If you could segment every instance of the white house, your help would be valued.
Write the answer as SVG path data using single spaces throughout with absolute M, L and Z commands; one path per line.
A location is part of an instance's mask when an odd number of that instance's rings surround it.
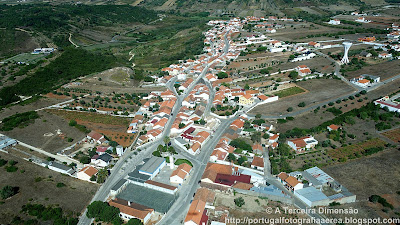
M 91 166 L 87 166 L 85 167 L 77 173 L 77 178 L 82 180 L 89 181 L 91 177 L 97 174 L 98 170 L 95 168 Z
M 120 212 L 120 216 L 124 221 L 128 221 L 131 219 L 136 218 L 142 221 L 143 224 L 147 224 L 151 218 L 152 215 L 154 215 L 154 209 L 132 202 L 121 199 L 115 198 L 109 202 L 109 205 L 118 208 Z
M 378 56 L 378 57 L 383 59 L 387 58 L 391 58 L 392 56 L 392 54 L 390 53 L 380 53 Z
M 387 107 L 389 111 L 396 112 L 400 113 L 400 104 L 392 101 L 390 99 L 388 96 L 386 96 L 382 98 L 375 101 L 374 102 L 375 105 L 379 105 L 382 108 Z
M 192 168 L 191 166 L 186 163 L 183 163 L 182 165 L 181 163 L 175 171 L 174 170 L 170 177 L 170 182 L 175 184 L 179 184 L 181 185 L 189 174 Z
M 354 21 L 362 23 L 369 23 L 372 21 L 370 20 L 365 19 L 365 17 L 359 17 Z
M 104 167 L 108 166 L 113 158 L 112 156 L 107 153 L 105 153 L 101 155 L 96 155 L 91 158 L 91 163 L 98 167 Z
M 315 147 L 318 143 L 318 141 L 312 136 L 305 136 L 307 137 L 303 137 L 295 139 L 294 139 L 287 141 L 287 143 L 292 149 L 296 151 L 296 153 L 301 153 L 309 149 L 311 149 Z
M 335 25 L 340 25 L 341 21 L 340 23 L 340 20 L 336 19 L 331 19 L 328 23 L 328 24 Z

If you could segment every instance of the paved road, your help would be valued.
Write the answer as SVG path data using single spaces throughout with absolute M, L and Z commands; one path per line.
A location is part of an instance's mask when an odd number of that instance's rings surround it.
M 115 165 L 111 171 L 111 173 L 104 184 L 98 190 L 92 200 L 92 201 L 106 201 L 112 187 L 122 178 L 127 176 L 129 172 L 135 169 L 136 165 L 140 164 L 144 158 L 149 157 L 154 149 L 159 145 L 163 143 L 162 137 L 169 136 L 170 130 L 182 105 L 182 102 L 205 75 L 213 61 L 207 65 L 196 79 L 186 90 L 182 95 L 177 95 L 177 100 L 174 106 L 170 117 L 163 130 L 161 137 L 154 141 L 145 145 L 145 147 L 140 147 L 141 151 L 137 156 L 130 150 L 126 153 L 121 158 Z M 194 170 L 191 181 L 193 183 L 202 176 L 206 164 L 201 164 L 194 160 L 194 166 L 200 169 Z M 88 225 L 92 223 L 94 219 L 89 219 L 86 215 L 87 210 L 85 210 L 79 221 L 78 225 Z M 218 142 L 219 138 L 215 143 L 214 137 L 205 144 L 204 149 L 213 149 Z M 166 85 L 170 90 L 176 93 L 174 86 L 175 79 L 171 79 Z M 202 162 L 208 160 L 209 154 L 207 155 L 207 151 L 203 151 L 200 155 Z M 182 204 L 182 199 L 178 199 L 173 207 L 177 205 L 188 207 L 189 203 Z M 198 188 L 193 184 L 185 186 L 186 189 L 192 189 L 193 193 Z M 221 136 L 226 128 L 227 127 L 220 126 L 220 129 L 215 134 Z M 225 46 L 225 51 L 224 55 L 227 53 L 229 46 Z M 225 34 L 225 42 L 229 45 L 227 38 Z M 226 120 L 225 123 L 230 125 L 230 120 Z M 181 190 L 180 193 L 188 193 Z M 170 213 L 166 215 L 175 215 Z M 169 225 L 173 223 L 165 223 Z M 212 102 L 207 103 L 212 105 Z M 165 218 L 168 220 L 169 216 Z
M 49 157 L 55 158 L 57 160 L 63 162 L 67 162 L 68 164 L 72 163 L 76 163 L 79 168 L 82 168 L 83 166 L 83 164 L 76 160 L 65 156 L 56 155 L 43 150 L 43 149 L 38 148 L 22 142 L 20 141 L 18 141 L 18 144 L 25 147 L 37 152 L 38 152 Z

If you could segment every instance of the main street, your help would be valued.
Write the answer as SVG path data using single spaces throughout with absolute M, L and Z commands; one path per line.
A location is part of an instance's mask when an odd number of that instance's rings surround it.
M 141 150 L 136 156 L 132 150 L 133 144 L 113 167 L 109 176 L 96 193 L 91 202 L 96 201 L 106 201 L 112 187 L 122 178 L 128 176 L 128 173 L 134 170 L 136 166 L 140 164 L 146 157 L 150 157 L 152 152 L 159 145 L 163 143 L 163 137 L 169 136 L 170 131 L 173 123 L 174 122 L 179 111 L 182 106 L 182 102 L 205 75 L 208 71 L 209 67 L 216 61 L 214 59 L 212 62 L 208 63 L 202 72 L 181 96 L 177 95 L 177 99 L 170 116 L 163 130 L 161 137 L 152 142 L 140 147 Z M 198 157 L 202 163 L 198 163 L 194 160 L 194 171 L 189 185 L 185 186 L 188 189 L 194 193 L 198 187 L 194 183 L 200 179 L 203 172 L 210 153 L 209 151 L 203 151 Z M 233 117 L 229 120 L 224 121 L 224 127 L 222 124 L 214 134 L 214 135 L 205 145 L 203 149 L 214 149 L 219 140 L 226 128 L 234 119 Z M 188 195 L 185 196 L 181 195 L 172 207 L 170 211 L 174 211 L 174 206 L 188 207 L 189 205 Z M 78 225 L 90 225 L 94 220 L 89 218 L 86 215 L 86 208 L 84 212 L 81 216 Z M 166 85 L 170 90 L 177 94 L 174 86 L 175 79 L 171 79 Z M 229 48 L 229 42 L 227 36 L 228 30 L 224 38 L 225 44 L 224 53 L 221 57 L 227 53 Z M 170 215 L 173 213 L 168 213 L 163 221 L 169 221 Z M 180 193 L 188 193 L 185 191 L 181 190 Z M 213 103 L 209 101 L 208 105 Z M 168 222 L 165 224 L 174 224 Z M 185 210 L 179 210 L 182 212 Z

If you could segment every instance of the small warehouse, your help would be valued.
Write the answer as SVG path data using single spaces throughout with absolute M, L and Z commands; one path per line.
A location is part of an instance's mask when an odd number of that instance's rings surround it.
M 151 179 L 153 179 L 161 170 L 166 164 L 166 160 L 163 158 L 156 157 L 152 157 L 139 169 L 139 173 L 150 176 Z

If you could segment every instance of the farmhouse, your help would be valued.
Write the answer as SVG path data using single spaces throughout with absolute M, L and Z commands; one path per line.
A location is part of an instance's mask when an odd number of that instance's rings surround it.
M 330 124 L 332 125 L 327 126 L 328 131 L 336 131 L 340 129 L 340 127 L 334 124 Z
M 379 105 L 382 109 L 383 108 L 387 107 L 389 111 L 393 112 L 397 112 L 400 113 L 400 104 L 391 100 L 388 96 L 386 96 L 382 98 L 375 101 L 374 102 L 375 105 Z
M 91 131 L 87 136 L 88 141 L 89 140 L 92 140 L 98 143 L 99 144 L 101 144 L 105 142 L 107 140 L 103 137 L 105 136 L 95 131 Z
M 300 76 L 305 76 L 311 74 L 312 72 L 309 67 L 308 67 L 305 65 L 299 65 L 301 66 L 297 66 L 296 69 L 296 70 Z
M 336 19 L 331 19 L 328 23 L 328 24 L 335 25 L 340 25 L 341 21 L 340 23 L 340 20 Z
M 301 153 L 309 149 L 311 149 L 315 147 L 318 143 L 318 141 L 314 139 L 315 138 L 311 136 L 307 136 L 305 137 L 289 140 L 287 143 L 292 149 L 296 151 L 296 153 Z

